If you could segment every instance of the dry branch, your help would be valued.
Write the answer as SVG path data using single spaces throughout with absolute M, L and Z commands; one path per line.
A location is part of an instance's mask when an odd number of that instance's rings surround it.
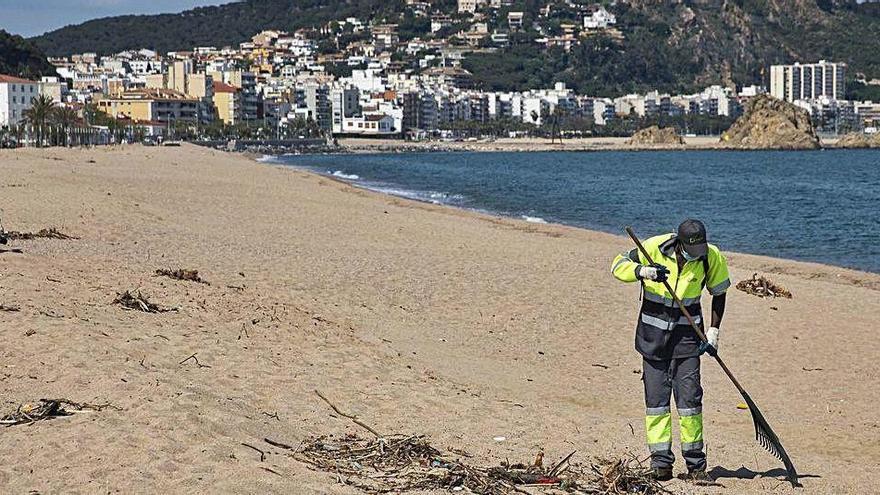
M 338 409 L 336 405 L 331 402 L 318 390 L 313 391 L 339 415 L 349 419 L 357 425 L 367 430 L 375 436 L 378 437 L 382 437 L 376 430 L 362 422 L 354 415 L 344 413 Z

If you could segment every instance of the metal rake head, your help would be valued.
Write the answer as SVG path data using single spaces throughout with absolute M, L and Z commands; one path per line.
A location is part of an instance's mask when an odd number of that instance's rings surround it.
M 756 440 L 770 453 L 782 461 L 787 472 L 787 478 L 794 488 L 801 486 L 798 480 L 798 475 L 794 466 L 777 436 L 752 400 L 747 394 L 742 394 L 748 406 L 753 419 L 756 433 Z

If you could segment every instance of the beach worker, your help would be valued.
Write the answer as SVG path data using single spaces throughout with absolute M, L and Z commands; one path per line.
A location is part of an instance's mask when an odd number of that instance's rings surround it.
M 704 447 L 702 404 L 703 392 L 700 375 L 700 356 L 707 352 L 714 355 L 718 348 L 721 321 L 724 313 L 727 290 L 730 284 L 726 259 L 716 246 L 708 243 L 705 225 L 698 220 L 688 219 L 680 224 L 676 233 L 661 234 L 642 242 L 655 264 L 649 265 L 637 248 L 617 255 L 612 264 L 612 274 L 622 282 L 641 282 L 642 301 L 636 329 L 635 348 L 643 357 L 643 379 L 646 409 L 646 434 L 653 476 L 662 481 L 672 479 L 675 456 L 672 450 L 672 424 L 670 396 L 674 394 L 680 429 L 681 452 L 688 469 L 688 478 L 699 481 L 708 480 Z M 711 296 L 711 327 L 705 333 L 709 343 L 703 343 L 663 284 L 664 279 L 668 282 L 701 329 L 705 329 L 700 300 L 704 288 Z

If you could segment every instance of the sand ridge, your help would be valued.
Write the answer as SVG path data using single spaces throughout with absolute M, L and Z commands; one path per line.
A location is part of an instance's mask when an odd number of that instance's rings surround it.
M 261 440 L 266 437 L 294 445 L 311 435 L 357 431 L 349 421 L 333 417 L 312 391 L 316 388 L 381 431 L 429 433 L 437 446 L 467 450 L 481 463 L 529 459 L 542 446 L 551 460 L 576 449 L 584 456 L 643 455 L 640 359 L 631 346 L 639 292 L 609 276 L 612 255 L 630 247 L 622 237 L 556 225 L 540 225 L 383 196 L 299 170 L 253 163 L 243 157 L 185 145 L 179 148 L 120 147 L 101 149 L 0 151 L 0 207 L 5 228 L 26 231 L 52 226 L 81 239 L 20 241 L 24 254 L 0 253 L 0 303 L 21 306 L 20 312 L 0 312 L 3 336 L 0 402 L 5 411 L 25 401 L 52 396 L 122 407 L 4 429 L 0 482 L 4 492 L 95 492 L 357 493 L 324 473 L 316 473 Z M 880 437 L 875 400 L 879 367 L 871 345 L 880 311 L 880 276 L 836 268 L 732 253 L 731 266 L 735 281 L 764 270 L 794 293 L 794 300 L 766 301 L 732 291 L 722 334 L 722 354 L 774 426 L 802 474 L 806 493 L 871 493 L 879 481 Z M 780 465 L 754 442 L 749 413 L 736 409 L 740 397 L 713 363 L 704 362 L 708 458 L 726 488 L 697 489 L 677 481 L 669 486 L 679 493 L 755 493 L 792 491 L 775 477 L 748 479 Z M 156 315 L 125 311 L 111 304 L 118 291 L 139 288 L 155 302 L 179 310 Z M 157 268 L 196 268 L 211 285 L 181 282 L 153 275 Z M 267 459 L 241 443 L 266 447 Z M 181 361 L 194 353 L 205 367 Z

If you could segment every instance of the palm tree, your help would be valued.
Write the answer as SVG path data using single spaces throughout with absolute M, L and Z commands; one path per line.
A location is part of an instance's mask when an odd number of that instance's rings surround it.
M 49 122 L 53 112 L 54 102 L 51 97 L 44 95 L 40 95 L 31 99 L 31 108 L 25 110 L 24 115 L 25 119 L 33 128 L 36 134 L 36 146 L 40 148 L 43 144 L 46 127 Z
M 78 114 L 73 108 L 67 107 L 56 107 L 53 113 L 52 120 L 60 126 L 62 137 L 62 144 L 66 146 L 70 144 L 70 131 L 76 126 L 78 119 Z

